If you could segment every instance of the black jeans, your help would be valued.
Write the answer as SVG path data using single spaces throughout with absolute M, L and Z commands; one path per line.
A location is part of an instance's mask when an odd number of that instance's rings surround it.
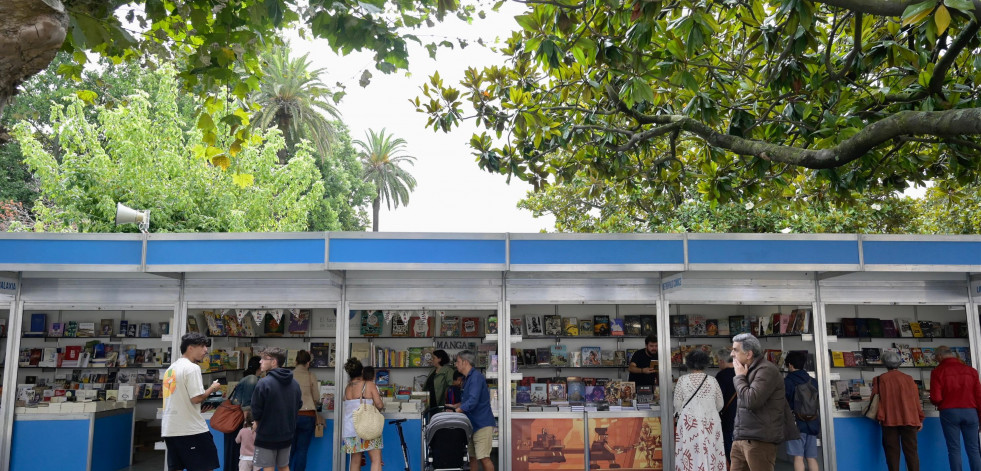
M 917 427 L 909 426 L 882 426 L 882 442 L 886 460 L 889 471 L 900 471 L 900 447 L 905 456 L 908 471 L 919 471 L 919 464 L 917 444 Z

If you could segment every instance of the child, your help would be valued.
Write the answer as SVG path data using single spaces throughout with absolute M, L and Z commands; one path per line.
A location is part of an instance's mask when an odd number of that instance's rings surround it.
M 254 445 L 255 435 L 253 428 L 253 419 L 250 410 L 244 410 L 244 420 L 243 425 L 236 438 L 235 441 L 241 445 L 239 467 L 239 471 L 254 471 L 254 459 L 253 459 L 255 447 Z
M 462 400 L 462 387 L 464 375 L 458 371 L 454 371 L 452 385 L 447 390 L 447 395 L 445 404 L 459 404 Z

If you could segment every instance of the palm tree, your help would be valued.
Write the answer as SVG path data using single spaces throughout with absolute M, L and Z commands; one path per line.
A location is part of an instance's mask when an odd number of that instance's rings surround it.
M 263 128 L 275 126 L 283 133 L 287 148 L 281 151 L 278 156 L 281 164 L 285 164 L 300 139 L 306 138 L 313 142 L 322 158 L 326 157 L 335 136 L 335 129 L 328 116 L 340 120 L 339 111 L 327 101 L 331 91 L 320 81 L 319 76 L 325 72 L 323 68 L 312 70 L 306 55 L 296 59 L 290 59 L 288 46 L 264 54 L 263 59 L 267 66 L 259 90 L 252 100 L 262 107 L 253 118 L 254 127 Z
M 376 195 L 372 202 L 373 216 L 373 232 L 378 232 L 379 215 L 381 200 L 385 200 L 388 209 L 392 209 L 392 202 L 397 209 L 400 204 L 404 206 L 408 204 L 409 194 L 416 186 L 416 179 L 399 165 L 405 163 L 413 166 L 416 158 L 412 156 L 404 154 L 405 140 L 401 138 L 395 138 L 391 135 L 385 135 L 385 129 L 378 133 L 370 129 L 366 134 L 366 141 L 357 140 L 353 143 L 362 149 L 360 156 L 364 167 L 364 174 L 363 179 L 373 183 L 376 188 Z

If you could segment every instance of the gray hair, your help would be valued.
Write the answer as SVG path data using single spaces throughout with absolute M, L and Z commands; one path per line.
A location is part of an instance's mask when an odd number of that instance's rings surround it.
M 456 354 L 456 359 L 462 359 L 468 362 L 472 367 L 476 365 L 475 360 L 475 356 L 473 352 L 469 350 L 463 350 Z
M 936 347 L 935 352 L 935 357 L 938 359 L 949 358 L 953 358 L 957 356 L 950 347 L 943 345 L 940 346 Z
M 898 368 L 902 364 L 902 360 L 900 356 L 897 352 L 891 351 L 884 351 L 881 356 L 881 359 L 884 365 L 889 369 L 893 369 Z
M 758 338 L 751 334 L 747 333 L 737 334 L 732 340 L 734 344 L 737 342 L 742 344 L 742 350 L 752 352 L 754 359 L 762 357 L 763 353 L 762 346 Z
M 732 363 L 733 359 L 731 353 L 731 348 L 721 347 L 715 351 L 715 355 L 719 363 Z

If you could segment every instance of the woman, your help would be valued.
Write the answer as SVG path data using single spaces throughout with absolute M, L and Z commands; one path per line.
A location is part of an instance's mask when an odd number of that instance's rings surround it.
M 227 398 L 232 404 L 239 405 L 245 410 L 249 410 L 251 406 L 252 393 L 259 379 L 257 373 L 260 367 L 260 357 L 254 356 L 249 359 L 247 368 L 243 373 L 243 377 L 231 392 L 229 393 Z M 224 463 L 237 463 L 240 456 L 240 446 L 236 441 L 238 430 L 234 432 L 224 434 Z
M 898 353 L 893 351 L 884 351 L 881 358 L 888 371 L 873 379 L 872 395 L 879 394 L 879 405 L 877 419 L 882 428 L 882 443 L 889 471 L 898 471 L 900 467 L 900 448 L 905 456 L 907 471 L 919 471 L 919 463 L 917 447 L 917 434 L 922 428 L 924 415 L 917 386 L 912 378 L 896 369 L 901 365 L 902 360 Z
M 319 386 L 315 377 L 309 369 L 312 358 L 311 353 L 301 349 L 296 356 L 296 366 L 293 372 L 293 378 L 301 388 L 302 404 L 298 416 L 291 450 L 290 467 L 291 471 L 305 471 L 309 447 L 314 434 L 315 425 L 323 425 L 326 421 L 316 410 L 316 399 L 319 395 Z
M 384 405 L 377 388 L 373 383 L 362 379 L 363 369 L 361 362 L 354 357 L 346 361 L 344 368 L 349 376 L 349 382 L 344 391 L 343 446 L 344 452 L 350 455 L 350 469 L 359 469 L 363 452 L 367 451 L 371 464 L 371 471 L 382 471 L 381 450 L 383 446 L 381 437 L 371 440 L 363 440 L 357 436 L 354 427 L 353 413 L 361 404 L 363 400 L 368 400 L 381 411 Z
M 678 418 L 676 428 L 676 471 L 688 471 L 701 469 L 715 471 L 725 471 L 726 462 L 721 424 L 719 413 L 724 404 L 718 381 L 704 372 L 709 363 L 708 354 L 701 350 L 695 350 L 687 355 L 685 362 L 691 373 L 684 375 L 678 380 L 674 392 L 674 409 Z
M 445 351 L 440 349 L 433 352 L 434 367 L 426 381 L 425 388 L 430 394 L 430 407 L 444 406 L 446 403 L 446 393 L 453 381 L 453 376 L 454 370 L 451 364 L 449 356 Z

